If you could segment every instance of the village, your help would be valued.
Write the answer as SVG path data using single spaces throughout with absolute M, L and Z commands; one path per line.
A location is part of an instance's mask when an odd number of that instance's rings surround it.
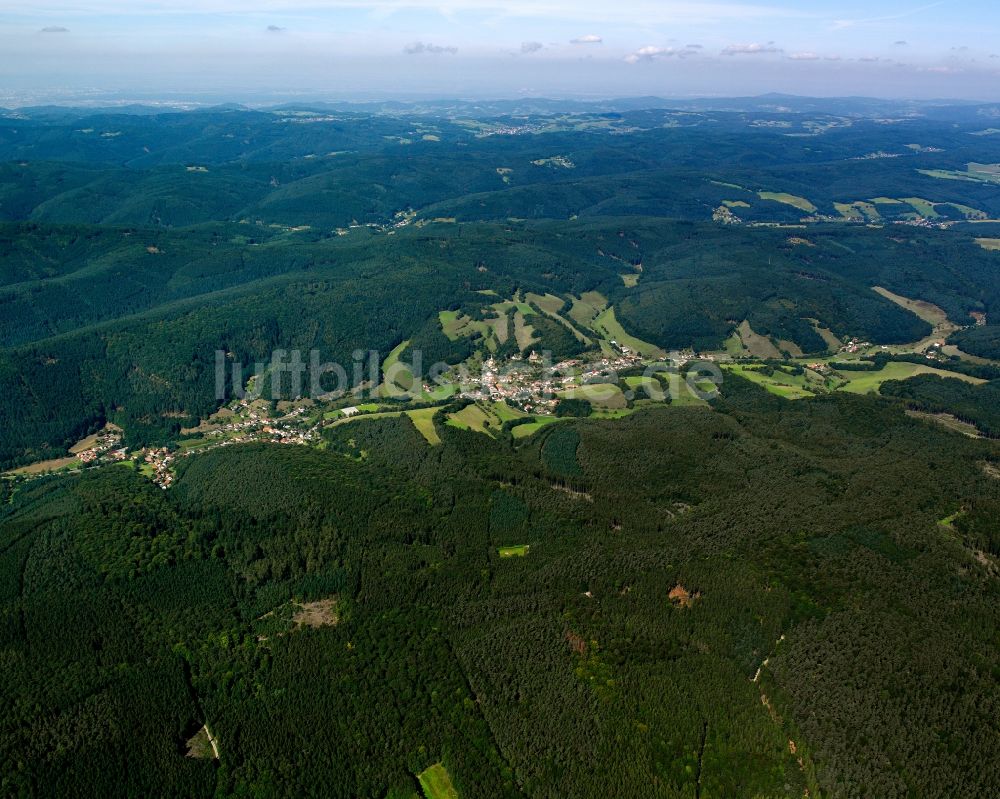
M 643 359 L 629 349 L 612 340 L 611 345 L 616 354 L 589 361 L 569 358 L 549 367 L 535 351 L 525 358 L 517 354 L 502 363 L 492 356 L 484 362 L 479 376 L 469 376 L 459 395 L 464 398 L 477 400 L 502 401 L 527 413 L 552 413 L 558 402 L 558 393 L 579 385 L 614 382 L 618 373 L 643 365 Z

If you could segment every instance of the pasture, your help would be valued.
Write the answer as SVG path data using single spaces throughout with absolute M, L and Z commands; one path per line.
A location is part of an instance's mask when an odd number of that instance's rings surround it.
M 416 776 L 427 799 L 459 799 L 459 795 L 453 785 L 449 774 L 443 764 L 438 762 Z
M 759 191 L 758 195 L 761 200 L 777 202 L 791 206 L 810 214 L 814 213 L 819 209 L 811 202 L 805 198 L 786 193 L 776 192 Z

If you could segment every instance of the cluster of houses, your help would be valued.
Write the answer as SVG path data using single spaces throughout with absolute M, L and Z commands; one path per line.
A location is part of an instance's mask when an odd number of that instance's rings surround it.
M 92 465 L 102 460 L 117 461 L 125 460 L 127 456 L 127 448 L 120 447 L 122 436 L 121 430 L 110 425 L 100 432 L 92 445 L 76 453 L 77 458 L 83 465 Z
M 839 352 L 841 353 L 854 354 L 868 349 L 872 346 L 871 342 L 862 341 L 856 338 L 852 338 L 840 348 Z
M 159 448 L 150 448 L 142 451 L 141 455 L 145 463 L 149 464 L 153 470 L 152 478 L 155 483 L 165 490 L 174 482 L 175 477 L 171 469 L 175 454 L 165 447 Z
M 488 128 L 485 128 L 479 132 L 478 137 L 503 136 L 527 135 L 537 132 L 538 128 L 536 126 L 522 125 L 515 126 L 511 125 L 502 124 Z
M 588 362 L 577 359 L 568 359 L 549 367 L 543 365 L 540 357 L 533 351 L 526 360 L 516 354 L 504 365 L 492 357 L 485 361 L 480 376 L 470 376 L 460 395 L 467 399 L 501 401 L 530 413 L 548 413 L 553 411 L 558 401 L 557 393 L 585 383 L 607 382 L 616 373 L 642 364 L 642 359 L 628 348 L 611 342 L 619 354 Z
M 279 420 L 273 420 L 253 401 L 242 399 L 235 407 L 235 414 L 230 421 L 219 423 L 205 433 L 206 438 L 214 438 L 225 439 L 221 443 L 227 444 L 261 442 L 296 444 L 308 444 L 314 441 L 318 434 L 315 429 L 303 427 L 297 420 L 307 412 L 304 407 L 295 408 Z

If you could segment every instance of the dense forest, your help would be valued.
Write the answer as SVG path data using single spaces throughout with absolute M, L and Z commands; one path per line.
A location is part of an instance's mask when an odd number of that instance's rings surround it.
M 782 797 L 911 799 L 992 796 L 1000 792 L 1000 346 L 1000 198 L 994 173 L 973 168 L 1000 163 L 1000 136 L 980 135 L 989 109 L 817 108 L 727 110 L 719 104 L 573 104 L 517 103 L 199 109 L 0 109 L 0 463 L 0 560 L 0 794 L 14 796 L 418 797 L 427 768 L 443 767 L 459 797 Z M 482 367 L 484 359 L 522 363 L 543 348 L 555 359 L 621 359 L 638 347 L 644 360 L 613 380 L 622 402 L 611 409 L 584 392 L 561 394 L 549 414 L 485 411 L 467 395 L 310 406 L 288 389 L 246 412 L 301 414 L 312 430 L 295 445 L 197 438 L 217 414 L 216 352 L 233 362 L 241 389 L 274 350 L 319 351 L 322 360 L 348 364 L 360 353 Z M 659 385 L 688 371 L 663 363 L 679 350 L 726 366 L 718 395 L 653 401 Z M 82 438 L 112 429 L 119 461 L 41 473 Z M 168 481 L 156 481 L 155 451 L 177 455 Z M 648 361 L 667 371 L 643 383 Z
M 608 779 L 633 796 L 925 796 L 988 795 L 998 783 L 998 674 L 995 510 L 1000 502 L 997 450 L 910 419 L 889 402 L 840 396 L 791 405 L 735 378 L 714 409 L 652 409 L 620 422 L 568 421 L 517 447 L 479 433 L 439 427 L 444 444 L 430 448 L 406 418 L 331 430 L 323 450 L 254 445 L 187 460 L 175 489 L 164 493 L 126 467 L 20 484 L 2 510 L 4 712 L 0 750 L 5 792 L 43 795 L 172 794 L 374 796 L 416 788 L 412 775 L 442 760 L 462 796 L 607 796 Z M 219 745 L 218 763 L 183 757 L 185 740 L 206 722 Z M 315 627 L 294 623 L 293 608 L 330 598 L 336 601 L 336 622 Z M 529 545 L 524 557 L 497 557 L 501 547 Z M 969 519 L 941 524 L 964 508 Z

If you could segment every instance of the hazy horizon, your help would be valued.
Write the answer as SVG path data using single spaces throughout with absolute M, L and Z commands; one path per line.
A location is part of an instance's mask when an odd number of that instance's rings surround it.
M 980 0 L 965 3 L 888 1 L 875 8 L 855 0 L 815 3 L 805 10 L 791 0 L 712 2 L 557 0 L 498 2 L 491 0 L 303 0 L 174 2 L 102 0 L 37 4 L 13 0 L 0 13 L 0 104 L 68 100 L 91 96 L 294 96 L 304 94 L 334 98 L 520 97 L 753 96 L 775 92 L 814 97 L 857 96 L 904 99 L 1000 100 L 1000 45 L 993 44 L 1000 25 L 1000 8 Z

